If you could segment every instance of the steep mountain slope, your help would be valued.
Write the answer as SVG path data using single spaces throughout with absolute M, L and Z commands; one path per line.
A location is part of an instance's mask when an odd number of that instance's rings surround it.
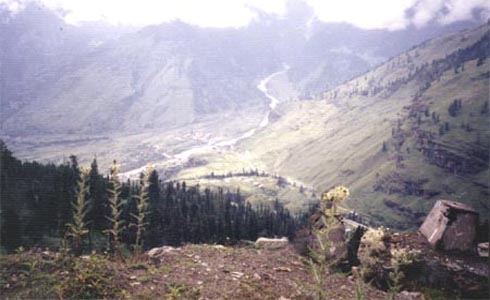
M 392 59 L 369 72 L 323 94 L 320 100 L 293 103 L 280 107 L 281 117 L 267 129 L 242 144 L 242 149 L 255 154 L 257 160 L 264 162 L 271 171 L 295 178 L 312 185 L 320 191 L 337 184 L 344 184 L 351 188 L 353 196 L 346 205 L 362 212 L 369 212 L 368 221 L 389 224 L 399 228 L 406 228 L 417 225 L 436 199 L 443 198 L 465 202 L 475 206 L 479 209 L 484 209 L 489 195 L 489 151 L 490 143 L 488 102 L 489 98 L 489 25 L 485 24 L 475 29 L 428 41 Z
M 114 27 L 102 24 L 87 23 L 82 26 L 74 26 L 66 23 L 52 11 L 32 2 L 22 11 L 14 15 L 9 14 L 0 3 L 0 99 L 2 107 L 0 111 L 2 121 L 27 104 L 38 98 L 37 92 L 42 91 L 66 71 L 66 67 L 75 63 L 79 57 L 93 51 L 100 45 L 115 39 L 122 34 L 131 30 L 127 28 Z

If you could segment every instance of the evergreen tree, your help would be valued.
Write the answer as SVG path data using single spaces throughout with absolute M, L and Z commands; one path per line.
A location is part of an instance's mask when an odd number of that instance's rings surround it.
M 388 150 L 387 144 L 384 140 L 382 146 L 382 151 L 385 152 L 389 151 Z
M 150 182 L 148 190 L 149 204 L 149 217 L 148 215 L 149 223 L 149 229 L 146 234 L 147 245 L 151 247 L 158 247 L 161 241 L 158 238 L 158 234 L 164 231 L 164 227 L 162 223 L 164 219 L 166 212 L 168 216 L 170 207 L 167 202 L 171 200 L 164 201 L 160 199 L 160 183 L 158 174 L 154 169 L 150 175 L 149 182 Z M 170 183 L 169 191 L 172 192 L 173 188 L 172 184 Z M 169 198 L 166 196 L 165 200 Z
M 93 206 L 91 213 L 91 231 L 97 230 L 101 231 L 107 228 L 107 220 L 105 216 L 108 214 L 107 207 L 105 204 L 107 201 L 105 191 L 105 183 L 103 177 L 99 174 L 97 160 L 94 156 L 91 166 L 89 178 L 90 194 L 91 201 Z
M 489 110 L 489 102 L 490 101 L 486 100 L 483 105 L 481 111 L 482 116 L 484 114 L 488 114 Z

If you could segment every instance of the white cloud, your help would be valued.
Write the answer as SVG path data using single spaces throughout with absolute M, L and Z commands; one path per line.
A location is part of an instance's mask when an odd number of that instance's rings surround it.
M 338 1 L 332 0 L 306 0 L 307 3 L 312 6 L 318 19 L 327 22 L 346 22 L 365 29 L 375 29 L 379 28 L 396 29 L 404 28 L 408 22 L 405 18 L 405 11 L 412 6 L 415 0 L 373 0 L 369 1 L 349 0 L 342 0 Z
M 471 19 L 472 15 L 474 9 L 483 9 L 483 16 L 488 16 L 490 12 L 490 1 L 486 0 L 372 0 L 368 1 L 358 0 L 343 0 L 339 1 L 331 0 L 305 0 L 308 4 L 314 8 L 317 18 L 325 22 L 346 22 L 365 29 L 376 29 L 383 28 L 391 30 L 395 30 L 404 28 L 411 24 L 417 27 L 422 27 L 433 21 L 444 24 Z M 413 11 L 413 16 L 409 17 L 406 13 L 409 9 Z
M 0 7 L 4 6 L 5 7 L 12 13 L 16 13 L 23 9 L 25 7 L 24 2 L 15 0 L 0 0 Z
M 442 9 L 445 1 L 443 0 L 436 0 L 426 1 L 422 0 L 415 4 L 414 9 L 414 14 L 411 20 L 414 25 L 418 27 L 422 27 L 432 20 L 437 17 L 438 12 Z
M 424 26 L 430 21 L 435 20 L 442 24 L 448 24 L 453 22 L 471 19 L 474 9 L 482 9 L 484 14 L 488 16 L 490 9 L 490 1 L 486 0 L 421 0 L 414 7 L 415 14 L 412 19 L 412 22 L 415 26 L 420 27 Z
M 466 20 L 472 18 L 473 9 L 477 8 L 484 9 L 486 12 L 487 17 L 490 10 L 490 1 L 486 0 L 453 0 L 448 2 L 449 14 L 445 15 L 440 18 L 440 22 L 444 24 L 453 23 L 451 22 Z
M 71 23 L 77 23 L 81 21 L 91 21 L 102 20 L 115 24 L 143 25 L 156 24 L 168 21 L 179 19 L 185 22 L 205 27 L 238 27 L 245 26 L 256 17 L 257 10 L 279 15 L 285 15 L 286 5 L 287 0 L 0 0 L 0 3 L 7 4 L 13 11 L 21 9 L 20 3 L 28 1 L 39 1 L 51 8 L 61 8 L 66 11 L 65 19 Z M 475 8 L 483 9 L 482 15 L 487 17 L 490 13 L 490 1 L 486 0 L 303 0 L 314 9 L 315 16 L 320 20 L 326 22 L 346 22 L 365 29 L 384 29 L 395 30 L 404 28 L 411 24 L 420 27 L 434 20 L 443 24 L 470 19 Z M 410 17 L 405 14 L 409 8 L 413 12 Z
M 102 20 L 114 24 L 144 25 L 155 24 L 178 19 L 185 22 L 205 27 L 239 27 L 247 25 L 256 15 L 254 8 L 271 13 L 283 13 L 285 9 L 284 0 L 269 0 L 265 1 L 251 0 L 140 0 L 133 1 L 123 0 L 40 0 L 47 6 L 53 8 L 62 8 L 68 12 L 65 18 L 69 22 L 75 24 L 81 21 L 89 21 Z

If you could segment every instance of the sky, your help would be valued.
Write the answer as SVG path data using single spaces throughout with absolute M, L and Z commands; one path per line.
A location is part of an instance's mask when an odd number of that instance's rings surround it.
M 240 27 L 245 26 L 258 16 L 258 10 L 281 17 L 287 13 L 287 0 L 0 0 L 2 4 L 6 5 L 14 12 L 21 10 L 25 2 L 32 1 L 41 2 L 48 7 L 62 10 L 65 20 L 73 25 L 85 21 L 103 21 L 113 24 L 140 26 L 163 23 L 168 21 L 177 20 L 204 27 Z M 317 19 L 324 22 L 345 22 L 364 29 L 381 29 L 396 30 L 405 28 L 411 25 L 422 27 L 433 21 L 443 24 L 470 19 L 475 11 L 479 12 L 482 19 L 490 18 L 490 0 L 303 0 L 312 8 Z

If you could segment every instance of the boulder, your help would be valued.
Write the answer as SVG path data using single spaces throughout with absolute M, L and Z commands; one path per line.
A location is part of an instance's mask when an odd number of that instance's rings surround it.
M 277 238 L 270 238 L 260 237 L 256 240 L 255 245 L 256 247 L 264 249 L 282 249 L 287 247 L 289 242 L 288 238 L 287 237 Z
M 478 253 L 480 257 L 489 257 L 489 242 L 485 242 L 483 243 L 479 243 L 478 246 Z
M 415 292 L 403 291 L 399 293 L 398 294 L 398 299 L 405 300 L 424 300 L 426 299 L 423 293 L 419 292 Z
M 165 255 L 175 251 L 179 251 L 179 248 L 175 248 L 170 246 L 165 246 L 161 247 L 153 248 L 146 253 L 146 257 L 155 263 L 159 263 L 163 262 Z
M 466 251 L 475 250 L 476 242 L 476 231 L 478 224 L 478 213 L 470 206 L 457 202 L 445 200 L 438 200 L 434 205 L 432 209 L 421 226 L 419 230 L 427 239 L 430 244 L 435 248 L 447 251 L 451 251 L 455 250 L 464 252 Z

